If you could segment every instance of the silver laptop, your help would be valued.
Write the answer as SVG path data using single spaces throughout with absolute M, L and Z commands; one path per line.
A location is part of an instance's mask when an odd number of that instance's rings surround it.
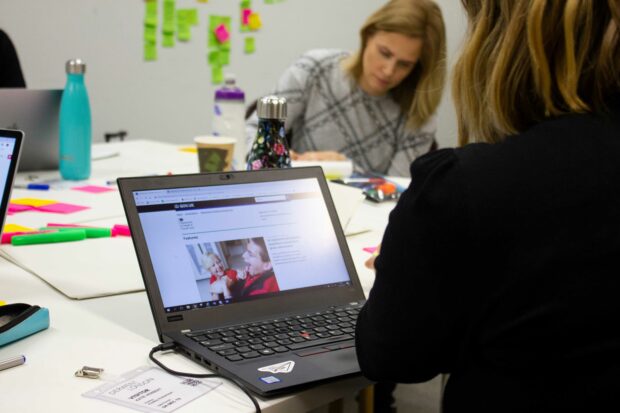
M 13 129 L 20 129 L 28 137 L 22 149 L 19 166 L 19 171 L 49 170 L 58 169 L 59 163 L 59 113 L 62 90 L 58 89 L 33 90 L 27 89 L 0 89 L 0 128 Z
M 3 227 L 4 221 L 9 202 L 14 176 L 17 168 L 20 152 L 23 142 L 24 135 L 22 131 L 16 130 L 8 130 L 0 128 L 0 215 L 0 231 Z
M 321 167 L 310 167 L 221 173 L 130 178 L 120 178 L 118 183 L 159 338 L 162 342 L 175 343 L 182 354 L 222 374 L 240 381 L 257 394 L 271 396 L 345 376 L 359 374 L 354 339 L 357 314 L 365 299 Z

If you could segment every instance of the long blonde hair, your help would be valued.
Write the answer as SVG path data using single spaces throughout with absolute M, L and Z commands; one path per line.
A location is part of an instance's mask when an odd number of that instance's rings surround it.
M 620 0 L 462 0 L 469 20 L 468 40 L 454 70 L 453 93 L 459 126 L 459 143 L 463 145 L 469 142 L 498 142 L 508 135 L 517 133 L 546 118 L 569 113 L 581 113 L 605 110 L 605 98 L 620 89 Z
M 363 73 L 363 55 L 369 38 L 378 31 L 394 32 L 423 40 L 422 53 L 420 59 L 410 74 L 400 84 L 390 91 L 391 95 L 401 108 L 407 119 L 407 126 L 412 129 L 422 126 L 435 112 L 440 102 L 446 77 L 446 51 L 445 28 L 441 11 L 435 2 L 431 0 L 391 0 L 368 18 L 360 30 L 361 44 L 360 50 L 345 62 L 345 69 L 358 83 Z

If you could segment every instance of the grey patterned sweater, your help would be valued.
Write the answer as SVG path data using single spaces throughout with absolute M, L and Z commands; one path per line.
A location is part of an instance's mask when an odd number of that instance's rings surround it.
M 417 157 L 428 152 L 434 140 L 436 122 L 435 115 L 422 127 L 415 131 L 405 128 L 406 120 L 399 107 L 389 96 L 374 97 L 367 94 L 341 69 L 341 61 L 350 54 L 340 50 L 317 49 L 307 52 L 288 68 L 279 80 L 273 94 L 286 97 L 288 104 L 288 116 L 285 122 L 287 131 L 292 130 L 292 149 L 299 152 L 332 150 L 343 154 L 352 160 L 356 171 L 366 173 L 371 172 L 396 176 L 408 176 L 410 163 Z M 246 136 L 250 149 L 256 135 L 258 119 L 255 111 L 246 123 Z

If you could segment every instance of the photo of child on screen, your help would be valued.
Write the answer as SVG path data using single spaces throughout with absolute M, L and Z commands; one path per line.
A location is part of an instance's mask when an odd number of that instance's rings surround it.
M 233 298 L 245 298 L 268 293 L 278 292 L 279 288 L 265 242 L 262 237 L 246 239 L 245 244 L 245 250 L 242 255 L 243 260 L 246 265 L 244 269 L 244 279 L 239 278 L 235 281 L 229 282 L 229 288 L 232 294 Z
M 211 296 L 212 300 L 219 300 L 230 299 L 232 295 L 228 287 L 229 284 L 233 284 L 237 282 L 237 271 L 233 269 L 226 269 L 220 257 L 216 253 L 208 252 L 202 256 L 201 261 L 203 268 L 211 275 L 209 280 Z

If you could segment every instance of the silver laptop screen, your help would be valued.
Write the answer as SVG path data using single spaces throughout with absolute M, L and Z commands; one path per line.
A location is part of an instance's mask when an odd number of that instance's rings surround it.
M 312 178 L 259 183 L 136 191 L 133 194 L 166 313 L 228 304 L 247 300 L 264 298 L 309 288 L 346 286 L 351 282 L 318 181 Z
M 12 137 L 6 137 L 0 136 L 0 188 L 4 189 L 6 187 L 9 176 L 10 168 L 12 160 L 15 155 L 15 149 L 16 139 Z

